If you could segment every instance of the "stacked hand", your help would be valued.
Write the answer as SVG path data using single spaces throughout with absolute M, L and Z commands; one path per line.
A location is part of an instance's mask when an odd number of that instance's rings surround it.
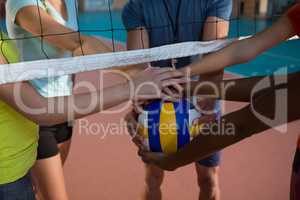
M 136 74 L 133 78 L 134 96 L 134 100 L 144 100 L 163 99 L 167 99 L 172 100 L 179 99 L 182 95 L 183 88 L 180 84 L 186 83 L 186 79 L 183 73 L 178 71 L 171 68 L 165 68 L 149 67 L 143 71 Z M 169 89 L 173 87 L 173 90 Z

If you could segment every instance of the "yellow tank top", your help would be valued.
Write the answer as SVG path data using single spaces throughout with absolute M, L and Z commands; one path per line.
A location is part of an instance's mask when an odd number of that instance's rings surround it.
M 0 184 L 3 184 L 13 182 L 26 175 L 35 162 L 37 153 L 38 129 L 37 125 L 36 125 L 18 113 L 4 102 L 0 101 Z
M 21 178 L 26 175 L 35 162 L 37 153 L 38 135 L 38 126 L 26 118 L 21 114 L 17 112 L 4 102 L 0 100 L 0 184 L 4 184 L 13 182 Z M 2 45 L 3 49 L 3 54 L 9 62 L 18 62 L 18 54 L 13 42 L 9 41 L 5 41 Z

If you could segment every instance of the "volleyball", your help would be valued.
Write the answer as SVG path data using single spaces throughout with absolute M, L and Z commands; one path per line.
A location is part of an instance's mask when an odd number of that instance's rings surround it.
M 194 119 L 199 118 L 201 115 L 194 107 L 192 103 L 188 100 L 184 99 L 177 102 L 163 102 L 158 100 L 153 102 L 149 104 L 145 107 L 143 112 L 139 115 L 138 119 L 139 127 L 138 133 L 143 139 L 143 143 L 148 150 L 154 152 L 159 152 L 168 154 L 177 152 L 180 148 L 189 143 L 200 131 L 202 126 L 198 125 L 193 125 Z

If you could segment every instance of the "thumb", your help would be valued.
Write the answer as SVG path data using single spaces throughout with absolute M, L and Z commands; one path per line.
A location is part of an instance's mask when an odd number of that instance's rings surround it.
M 216 115 L 214 114 L 212 115 L 208 115 L 202 116 L 193 120 L 193 123 L 194 125 L 205 124 L 213 122 L 217 121 L 216 120 Z

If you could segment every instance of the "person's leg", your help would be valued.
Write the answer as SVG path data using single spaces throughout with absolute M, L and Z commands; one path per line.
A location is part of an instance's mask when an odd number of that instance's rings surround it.
M 67 123 L 63 123 L 65 124 L 58 125 L 58 128 L 54 135 L 58 145 L 59 151 L 61 157 L 62 165 L 66 164 L 65 163 L 70 150 L 71 144 L 71 140 L 73 132 L 73 127 L 70 123 L 70 125 Z
M 68 150 L 69 142 L 63 140 L 69 140 L 70 138 L 69 128 L 64 124 L 54 126 L 50 127 L 40 127 L 40 134 L 38 150 L 38 159 L 35 165 L 32 170 L 33 181 L 38 198 L 42 200 L 67 200 L 68 198 L 64 178 L 63 171 L 62 158 L 59 151 L 57 142 L 61 142 L 61 148 L 67 148 L 67 151 L 63 151 L 63 153 L 66 152 L 63 157 L 65 161 Z M 63 144 L 66 143 L 67 145 Z
M 22 178 L 16 181 L 11 183 L 5 184 L 0 185 L 0 199 L 3 200 L 35 200 L 35 198 L 31 182 L 30 177 L 30 175 L 27 175 Z
M 71 146 L 71 140 L 68 140 L 68 141 L 58 144 L 59 151 L 61 159 L 61 160 L 63 167 L 65 163 L 69 154 Z
M 195 163 L 197 175 L 198 184 L 200 191 L 199 196 L 199 200 L 219 200 L 220 198 L 219 177 L 219 168 L 221 156 L 221 152 L 218 152 L 206 158 Z
M 61 159 L 59 154 L 56 155 L 49 158 L 38 160 L 34 166 L 32 170 L 32 175 L 34 178 L 34 183 L 38 193 L 38 198 L 41 200 L 67 200 L 68 198 L 67 194 L 66 189 Z
M 147 165 L 146 163 L 145 168 L 146 172 L 145 183 L 146 185 L 145 190 L 143 195 L 143 199 L 146 200 L 161 200 L 162 198 L 161 186 L 164 178 L 164 171 L 157 167 L 152 165 Z

